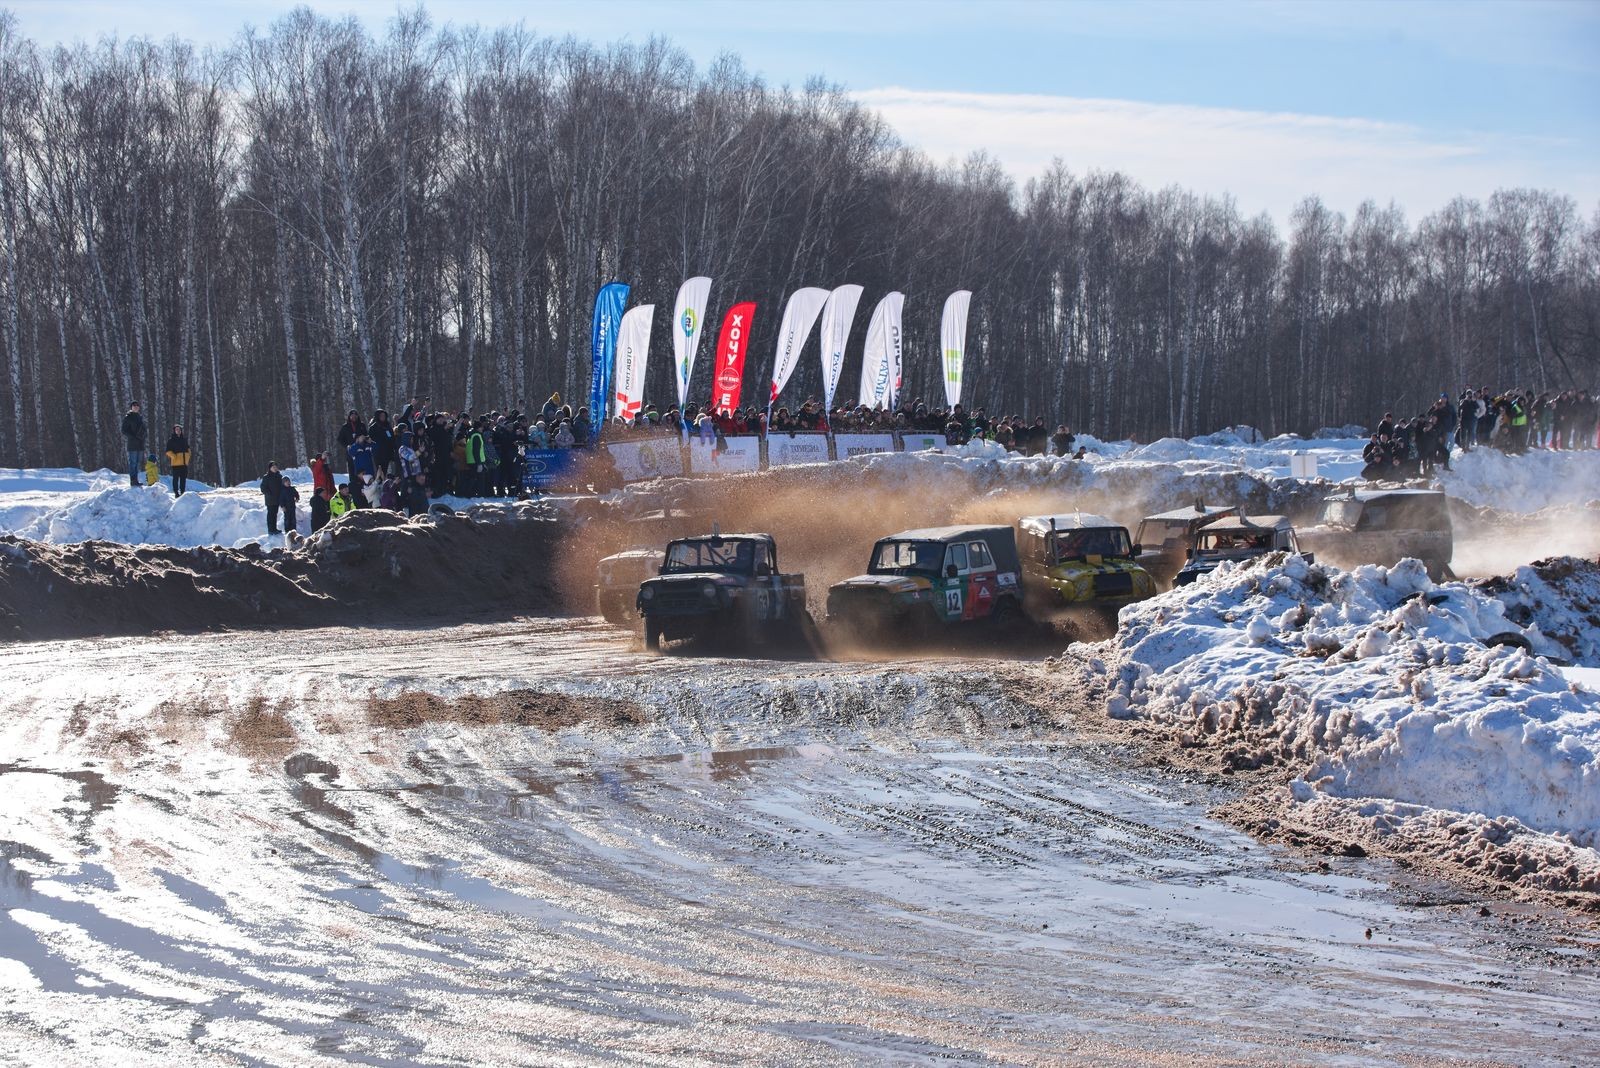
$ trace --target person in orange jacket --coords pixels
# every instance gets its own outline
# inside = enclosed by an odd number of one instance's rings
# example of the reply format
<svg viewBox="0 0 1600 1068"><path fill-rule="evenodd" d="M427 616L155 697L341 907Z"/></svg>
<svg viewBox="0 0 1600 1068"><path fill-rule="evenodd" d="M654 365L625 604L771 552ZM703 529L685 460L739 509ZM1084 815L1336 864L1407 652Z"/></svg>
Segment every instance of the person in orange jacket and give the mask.
<svg viewBox="0 0 1600 1068"><path fill-rule="evenodd" d="M191 450L183 426L175 424L165 446L165 453L171 472L173 495L180 498L186 490L187 474L191 456Z"/></svg>

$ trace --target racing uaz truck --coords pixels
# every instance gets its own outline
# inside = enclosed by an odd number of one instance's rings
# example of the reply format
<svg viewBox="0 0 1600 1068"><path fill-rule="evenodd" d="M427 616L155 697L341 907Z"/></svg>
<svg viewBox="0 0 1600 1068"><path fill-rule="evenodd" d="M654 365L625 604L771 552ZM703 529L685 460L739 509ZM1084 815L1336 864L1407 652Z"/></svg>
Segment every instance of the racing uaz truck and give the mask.
<svg viewBox="0 0 1600 1068"><path fill-rule="evenodd" d="M1182 570L1194 546L1197 533L1208 524L1224 517L1237 514L1237 508L1210 506L1198 500L1193 506L1149 516L1142 520L1135 541L1138 546L1137 561L1161 587L1170 588L1176 575Z"/></svg>
<svg viewBox="0 0 1600 1068"><path fill-rule="evenodd" d="M634 622L634 612L640 585L649 577L658 574L664 557L660 549L631 549L603 558L597 566L596 599L599 612L609 622L618 626L628 626Z"/></svg>
<svg viewBox="0 0 1600 1068"><path fill-rule="evenodd" d="M1446 495L1440 491L1420 489L1352 490L1325 498L1317 525L1299 531L1299 542L1326 562L1343 568L1368 563L1391 566L1407 556L1420 559L1435 582L1455 578L1450 566L1453 553L1453 529Z"/></svg>
<svg viewBox="0 0 1600 1068"><path fill-rule="evenodd" d="M1286 517L1269 515L1252 517L1240 515L1215 520L1199 530L1185 566L1176 575L1175 586L1184 586L1213 571L1224 561L1245 561L1274 553L1297 554L1300 550L1294 529Z"/></svg>
<svg viewBox="0 0 1600 1068"><path fill-rule="evenodd" d="M1029 516L1019 520L1024 580L1032 607L1041 612L1083 608L1113 625L1120 606L1152 597L1157 592L1151 575L1136 561L1139 546L1132 544L1127 530L1106 517L1084 513Z"/></svg>
<svg viewBox="0 0 1600 1068"><path fill-rule="evenodd" d="M657 577L648 579L639 586L636 605L644 623L645 647L658 650L662 641L701 637L719 638L735 645L749 641L767 643L805 639L809 629L804 575L780 573L775 542L770 534L716 534L679 539L669 543Z"/></svg>
<svg viewBox="0 0 1600 1068"><path fill-rule="evenodd" d="M866 573L832 585L827 598L828 622L863 637L890 640L949 625L986 621L998 625L1021 619L1020 571L1013 529L1002 526L955 526L905 531L879 540L874 546Z"/></svg>

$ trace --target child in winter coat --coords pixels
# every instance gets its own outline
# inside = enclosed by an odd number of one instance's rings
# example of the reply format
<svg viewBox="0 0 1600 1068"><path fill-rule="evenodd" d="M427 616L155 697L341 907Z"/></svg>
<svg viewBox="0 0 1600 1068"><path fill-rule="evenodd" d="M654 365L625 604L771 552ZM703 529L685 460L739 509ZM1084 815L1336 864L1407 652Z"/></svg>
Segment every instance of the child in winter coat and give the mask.
<svg viewBox="0 0 1600 1068"><path fill-rule="evenodd" d="M150 453L147 457L143 466L144 486L152 486L158 484L160 480L160 472L155 453Z"/></svg>
<svg viewBox="0 0 1600 1068"><path fill-rule="evenodd" d="M286 534L290 532L298 532L297 524L296 507L299 497L299 493L294 487L289 476L283 476L278 498L279 507L282 514L283 529Z"/></svg>

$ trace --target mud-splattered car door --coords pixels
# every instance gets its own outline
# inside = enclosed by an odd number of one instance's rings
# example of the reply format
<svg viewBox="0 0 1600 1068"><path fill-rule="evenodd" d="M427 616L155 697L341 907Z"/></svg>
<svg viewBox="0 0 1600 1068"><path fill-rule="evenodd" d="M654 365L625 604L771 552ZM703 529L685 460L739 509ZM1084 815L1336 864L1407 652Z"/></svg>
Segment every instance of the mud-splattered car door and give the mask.
<svg viewBox="0 0 1600 1068"><path fill-rule="evenodd" d="M802 611L805 601L804 575L783 575L778 571L775 547L768 545L764 558L757 561L750 595L753 600L752 621L765 623L788 619Z"/></svg>
<svg viewBox="0 0 1600 1068"><path fill-rule="evenodd" d="M939 597L937 608L941 621L948 623L971 618L972 599L968 590L969 564L968 546L964 543L957 543L946 546L942 573L938 585Z"/></svg>
<svg viewBox="0 0 1600 1068"><path fill-rule="evenodd" d="M997 567L986 543L979 539L968 543L967 604L963 619L972 620L985 618L993 612L999 593Z"/></svg>

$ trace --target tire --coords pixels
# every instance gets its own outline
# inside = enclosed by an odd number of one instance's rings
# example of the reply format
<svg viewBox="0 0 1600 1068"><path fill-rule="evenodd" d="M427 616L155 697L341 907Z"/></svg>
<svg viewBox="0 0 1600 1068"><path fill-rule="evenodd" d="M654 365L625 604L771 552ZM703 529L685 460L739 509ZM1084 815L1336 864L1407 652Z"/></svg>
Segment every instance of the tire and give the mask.
<svg viewBox="0 0 1600 1068"><path fill-rule="evenodd" d="M1020 607L1014 598L1006 597L998 602L990 616L990 621L993 629L1003 634L1018 628L1024 617Z"/></svg>
<svg viewBox="0 0 1600 1068"><path fill-rule="evenodd" d="M662 634L662 624L646 615L644 623L644 638L645 648L649 651L655 652L660 650Z"/></svg>

